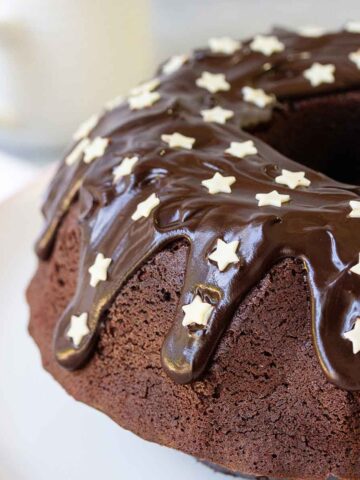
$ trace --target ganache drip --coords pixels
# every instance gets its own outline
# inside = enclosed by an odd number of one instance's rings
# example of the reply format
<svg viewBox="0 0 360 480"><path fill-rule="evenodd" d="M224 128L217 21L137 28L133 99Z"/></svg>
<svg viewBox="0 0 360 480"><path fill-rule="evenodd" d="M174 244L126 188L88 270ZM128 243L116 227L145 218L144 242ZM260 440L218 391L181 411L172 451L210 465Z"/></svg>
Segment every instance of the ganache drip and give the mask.
<svg viewBox="0 0 360 480"><path fill-rule="evenodd" d="M158 72L159 85L155 88L161 97L148 106L135 111L125 102L103 113L89 135L89 139L100 137L110 140L104 154L85 164L82 153L72 165L62 163L51 185L43 211L47 223L37 246L38 254L43 261L50 257L59 226L75 198L80 206L79 222L82 234L78 281L75 295L60 319L54 337L55 354L59 363L69 369L79 368L89 359L95 347L102 316L129 277L151 256L176 239L186 238L190 245L184 284L173 325L162 346L162 363L169 376L178 383L191 382L202 374L237 308L249 290L258 283L274 264L286 257L302 258L307 271L312 301L312 329L315 348L322 368L330 380L345 389L360 390L360 355L353 354L351 342L344 337L360 314L360 277L349 270L357 263L360 249L360 219L349 217L351 200L359 200L360 188L337 182L318 172L292 161L245 131L246 127L271 120L273 108L282 108L281 101L352 89L360 86L360 71L348 56L358 48L360 36L349 32L326 34L316 38L306 38L284 30L275 30L275 34L285 48L268 56L252 50L248 41L232 54L214 53L210 49L198 50L172 73ZM196 295L214 307L206 327L183 326L183 307L192 302ZM208 257L214 250L218 239L240 242L237 253L240 260L221 271ZM314 87L303 74L316 62L335 65L334 81ZM107 279L92 288L88 271L99 252L111 259ZM212 93L196 84L203 72L222 73L230 85L229 90ZM292 190L274 182L282 170L303 171L312 184ZM71 317L88 313L88 333L76 348L67 334ZM210 194L201 182L212 177L216 172L236 178L229 193ZM260 107L244 99L244 86L265 90L267 94L276 96L276 102ZM275 190L292 198L280 207L259 206L255 195ZM223 124L205 122L199 112L216 106L233 111L234 115ZM161 201L148 216L135 221L131 218L138 206L154 192ZM195 139L192 149L172 148L160 138L175 132ZM242 142L252 140L258 152L239 158L225 152L232 142ZM139 157L131 173L114 182L113 171L125 157Z"/></svg>

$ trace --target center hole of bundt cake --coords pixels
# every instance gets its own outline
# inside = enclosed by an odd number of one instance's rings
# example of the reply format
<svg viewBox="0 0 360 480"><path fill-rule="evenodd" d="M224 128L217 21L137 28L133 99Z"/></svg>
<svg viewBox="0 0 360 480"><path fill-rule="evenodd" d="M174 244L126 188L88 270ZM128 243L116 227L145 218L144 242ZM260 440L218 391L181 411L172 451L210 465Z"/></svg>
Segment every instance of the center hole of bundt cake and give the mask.
<svg viewBox="0 0 360 480"><path fill-rule="evenodd" d="M298 162L321 172L338 181L360 185L360 92L356 91L327 96L323 96L286 103L284 110L276 110L271 121L267 124L263 124L250 131L251 133L265 141L281 153Z"/></svg>

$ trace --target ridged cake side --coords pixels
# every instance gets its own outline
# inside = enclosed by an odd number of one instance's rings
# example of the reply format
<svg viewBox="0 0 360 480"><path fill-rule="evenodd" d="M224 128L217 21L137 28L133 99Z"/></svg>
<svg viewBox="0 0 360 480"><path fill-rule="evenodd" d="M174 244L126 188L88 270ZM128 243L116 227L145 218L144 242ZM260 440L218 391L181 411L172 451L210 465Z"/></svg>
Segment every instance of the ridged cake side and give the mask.
<svg viewBox="0 0 360 480"><path fill-rule="evenodd" d="M312 343L309 295L302 263L287 259L273 268L243 302L222 339L210 367L203 380L187 385L175 385L161 368L159 353L164 336L171 325L183 282L188 246L182 242L175 244L152 258L130 279L105 315L94 357L84 368L71 372L59 366L55 360L52 345L54 328L58 319L74 292L76 285L80 238L76 205L62 223L50 261L42 262L28 290L28 299L31 309L30 331L40 348L44 367L76 398L104 412L120 425L148 440L181 450L209 462L215 463L233 471L279 478L324 479L331 473L339 478L359 478L360 464L358 454L360 447L360 395L340 390L326 380L320 368Z"/></svg>

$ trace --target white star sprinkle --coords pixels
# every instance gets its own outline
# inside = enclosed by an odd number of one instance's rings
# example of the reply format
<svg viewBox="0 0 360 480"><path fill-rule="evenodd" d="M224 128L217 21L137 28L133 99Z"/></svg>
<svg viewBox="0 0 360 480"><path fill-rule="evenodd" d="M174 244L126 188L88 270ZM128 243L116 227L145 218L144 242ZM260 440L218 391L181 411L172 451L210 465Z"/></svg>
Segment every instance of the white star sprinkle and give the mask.
<svg viewBox="0 0 360 480"><path fill-rule="evenodd" d="M122 160L121 164L114 168L112 174L113 172L113 182L116 183L120 180L119 179L123 177L131 174L135 165L138 161L139 160L138 156L134 156L132 157L126 157Z"/></svg>
<svg viewBox="0 0 360 480"><path fill-rule="evenodd" d="M206 89L211 93L215 93L219 91L226 91L230 90L230 84L227 82L224 74L214 74L206 71L202 73L201 77L196 80L196 86Z"/></svg>
<svg viewBox="0 0 360 480"><path fill-rule="evenodd" d="M98 115L93 114L90 118L80 125L78 129L76 131L73 136L73 139L77 141L83 138L88 136L98 123L99 119Z"/></svg>
<svg viewBox="0 0 360 480"><path fill-rule="evenodd" d="M202 326L206 326L214 308L211 304L202 301L201 297L197 294L191 303L182 307L185 314L182 323L183 326L187 326L193 324L201 325Z"/></svg>
<svg viewBox="0 0 360 480"><path fill-rule="evenodd" d="M88 270L91 276L90 281L90 287L96 287L99 282L107 280L107 272L108 268L112 261L111 257L106 259L102 253L98 253L94 263Z"/></svg>
<svg viewBox="0 0 360 480"><path fill-rule="evenodd" d="M274 103L275 99L275 95L267 95L263 89L256 89L248 86L242 87L242 93L245 101L254 104L260 108L263 108L270 104Z"/></svg>
<svg viewBox="0 0 360 480"><path fill-rule="evenodd" d="M311 38L317 38L323 36L326 32L324 28L319 26L307 25L309 26L304 26L299 28L297 31L299 35L304 37Z"/></svg>
<svg viewBox="0 0 360 480"><path fill-rule="evenodd" d="M125 100L123 96L120 95L108 101L105 105L105 109L109 111L114 109L120 106L124 101Z"/></svg>
<svg viewBox="0 0 360 480"><path fill-rule="evenodd" d="M360 21L348 21L345 26L345 30L351 33L355 33L360 34Z"/></svg>
<svg viewBox="0 0 360 480"><path fill-rule="evenodd" d="M88 313L83 313L79 316L71 315L70 326L66 334L70 338L72 339L73 345L77 348L80 344L83 338L90 333L90 331L87 323L88 319Z"/></svg>
<svg viewBox="0 0 360 480"><path fill-rule="evenodd" d="M180 69L188 60L189 59L188 55L184 54L180 54L182 55L177 55L173 56L164 64L162 68L162 72L166 75L169 75Z"/></svg>
<svg viewBox="0 0 360 480"><path fill-rule="evenodd" d="M360 68L360 49L358 49L358 50L349 54L349 59L356 65L359 70Z"/></svg>
<svg viewBox="0 0 360 480"><path fill-rule="evenodd" d="M65 163L69 166L70 166L77 162L82 154L83 154L86 148L89 144L90 142L88 138L84 138L76 145L70 153L65 159Z"/></svg>
<svg viewBox="0 0 360 480"><path fill-rule="evenodd" d="M263 53L264 55L269 56L274 53L283 51L285 47L283 43L279 41L279 39L275 36L271 36L256 35L252 42L249 45L251 50L257 52Z"/></svg>
<svg viewBox="0 0 360 480"><path fill-rule="evenodd" d="M209 259L217 263L218 268L221 272L225 270L230 263L236 263L240 260L236 253L236 251L239 245L239 241L234 241L227 243L221 239L217 239L216 249L209 255Z"/></svg>
<svg viewBox="0 0 360 480"><path fill-rule="evenodd" d="M220 173L216 172L212 178L204 180L200 183L207 188L210 194L225 193L231 193L231 189L230 187L236 180L235 176L231 176L223 177Z"/></svg>
<svg viewBox="0 0 360 480"><path fill-rule="evenodd" d="M131 110L139 110L148 107L152 106L155 103L161 98L159 93L157 92L150 92L146 91L136 96L129 97L128 102Z"/></svg>
<svg viewBox="0 0 360 480"><path fill-rule="evenodd" d="M264 206L268 206L281 207L283 202L284 203L290 201L290 196L288 195L279 194L278 191L274 190L271 192L266 194L264 193L260 193L256 194L256 200L258 200L258 205L259 207Z"/></svg>
<svg viewBox="0 0 360 480"><path fill-rule="evenodd" d="M258 153L258 151L254 144L255 143L251 140L247 140L249 141L239 142L231 142L230 147L225 150L225 152L229 154L238 158L243 158L248 155L253 155Z"/></svg>
<svg viewBox="0 0 360 480"><path fill-rule="evenodd" d="M109 143L109 139L100 137L97 137L91 141L86 147L84 151L84 162L87 164L91 162L96 158L103 156L107 147Z"/></svg>
<svg viewBox="0 0 360 480"><path fill-rule="evenodd" d="M154 78L147 82L137 86L131 89L130 94L132 96L137 96L147 92L151 92L157 88L158 88L160 84L160 80L158 78Z"/></svg>
<svg viewBox="0 0 360 480"><path fill-rule="evenodd" d="M353 354L357 354L360 350L360 319L358 316L353 327L350 331L344 333L343 336L346 339L352 342Z"/></svg>
<svg viewBox="0 0 360 480"><path fill-rule="evenodd" d="M350 271L358 275L360 275L360 253L359 256L359 262L356 264L351 268L350 267Z"/></svg>
<svg viewBox="0 0 360 480"><path fill-rule="evenodd" d="M284 169L281 170L281 175L275 178L275 182L279 184L286 185L291 189L294 189L300 186L308 187L311 183L305 176L305 172L300 171L298 172L294 172Z"/></svg>
<svg viewBox="0 0 360 480"><path fill-rule="evenodd" d="M349 217L354 218L360 218L360 201L354 201L354 200L349 202L350 206L352 209L352 210L349 215Z"/></svg>
<svg viewBox="0 0 360 480"><path fill-rule="evenodd" d="M193 145L195 142L195 138L185 136L177 132L175 132L171 134L165 134L161 135L161 140L169 145L170 148L178 148L176 147L184 148L190 150L192 149Z"/></svg>
<svg viewBox="0 0 360 480"><path fill-rule="evenodd" d="M304 77L310 82L313 87L316 87L324 83L333 83L335 80L334 74L335 70L335 66L332 64L322 64L315 62L311 67L303 72Z"/></svg>
<svg viewBox="0 0 360 480"><path fill-rule="evenodd" d="M214 53L224 53L222 54L230 55L241 48L241 42L238 41L226 36L222 37L209 39L208 43L209 43L210 50Z"/></svg>
<svg viewBox="0 0 360 480"><path fill-rule="evenodd" d="M136 210L133 214L131 218L132 218L132 220L136 221L143 217L147 218L155 207L159 205L160 201L158 197L157 197L155 193L153 193L144 201L139 203L137 206Z"/></svg>
<svg viewBox="0 0 360 480"><path fill-rule="evenodd" d="M205 122L212 122L221 124L225 124L227 120L233 117L235 113L231 110L224 109L219 106L217 106L211 109L203 110L200 112Z"/></svg>

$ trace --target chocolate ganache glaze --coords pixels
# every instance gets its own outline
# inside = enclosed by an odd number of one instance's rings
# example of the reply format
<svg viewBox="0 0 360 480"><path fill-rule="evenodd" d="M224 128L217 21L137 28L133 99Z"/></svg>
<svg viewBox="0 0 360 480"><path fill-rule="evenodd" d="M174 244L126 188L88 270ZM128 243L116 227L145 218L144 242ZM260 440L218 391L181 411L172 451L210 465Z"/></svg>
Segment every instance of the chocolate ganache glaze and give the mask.
<svg viewBox="0 0 360 480"><path fill-rule="evenodd" d="M178 383L188 383L203 373L237 307L247 293L273 265L285 257L300 257L306 266L312 299L312 329L314 344L322 368L330 380L345 389L360 390L360 356L353 353L352 343L343 334L352 330L360 313L360 276L350 270L358 262L360 247L360 219L351 215L350 201L360 200L360 188L335 181L282 155L243 129L271 120L273 109L281 109L283 101L354 89L360 86L360 71L354 57L360 44L360 35L346 31L325 34L312 38L276 28L271 41L275 46L270 52L255 46L253 40L237 45L231 53L209 49L197 50L192 56L175 58L158 72L157 80L144 85L128 100L104 111L72 147L68 154L79 158L62 163L50 187L43 211L47 223L37 245L38 255L43 259L50 257L59 225L73 201L80 202L82 241L76 294L60 318L54 337L55 354L59 363L69 369L79 368L88 360L95 346L102 315L129 276L154 253L176 239L186 238L190 245L185 279L176 317L162 347L162 364L169 376ZM191 303L198 296L213 307L206 325L183 325L184 314L182 307ZM238 262L232 262L222 271L209 258L219 239L228 242L238 241ZM92 288L88 271L99 252L111 260L106 280ZM87 313L88 332L77 347L68 335L71 316ZM284 169L294 172L303 171L310 184L291 189L274 181ZM202 182L211 178L217 172L226 177L235 177L227 191L212 194ZM201 111L211 109L216 106L232 111L234 115L223 123L204 121ZM274 191L291 197L278 206L260 205L256 195ZM159 202L147 216L132 219L137 206L154 193ZM114 181L114 170L125 158L135 156L137 160L131 172ZM175 132L194 139L192 146L174 147L163 140ZM304 74L316 64L332 66L319 82ZM226 151L232 142L250 141L251 151L236 155ZM206 72L225 75L216 79L219 89L198 80ZM91 141L99 137L107 140L98 152ZM81 146L87 133L87 145Z"/></svg>

